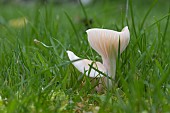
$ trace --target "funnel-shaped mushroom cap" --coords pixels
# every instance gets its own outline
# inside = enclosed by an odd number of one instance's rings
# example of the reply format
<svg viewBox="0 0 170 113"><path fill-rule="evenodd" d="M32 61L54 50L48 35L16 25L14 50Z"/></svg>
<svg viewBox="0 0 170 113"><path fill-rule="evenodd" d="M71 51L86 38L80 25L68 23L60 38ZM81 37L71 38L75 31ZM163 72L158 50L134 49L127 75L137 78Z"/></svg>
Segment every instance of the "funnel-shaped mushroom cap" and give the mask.
<svg viewBox="0 0 170 113"><path fill-rule="evenodd" d="M86 73L87 76L92 77L102 77L103 75L98 73L97 71L91 68L90 70L90 64L91 65L98 70L104 73L106 72L106 70L104 66L99 62L94 62L94 63L91 61L86 59L82 59L76 56L73 52L69 51L67 51L68 56L70 60L71 62L72 60L72 63L80 72L85 73ZM90 74L89 72L90 71Z"/></svg>
<svg viewBox="0 0 170 113"><path fill-rule="evenodd" d="M130 39L130 34L127 26L123 28L121 32L119 32L112 30L104 29L100 29L96 28L90 29L86 31L88 36L88 40L92 48L102 56L104 57L108 57L113 54L117 54L118 53L119 41L119 37L120 39L120 53L122 53L124 51L128 44Z"/></svg>

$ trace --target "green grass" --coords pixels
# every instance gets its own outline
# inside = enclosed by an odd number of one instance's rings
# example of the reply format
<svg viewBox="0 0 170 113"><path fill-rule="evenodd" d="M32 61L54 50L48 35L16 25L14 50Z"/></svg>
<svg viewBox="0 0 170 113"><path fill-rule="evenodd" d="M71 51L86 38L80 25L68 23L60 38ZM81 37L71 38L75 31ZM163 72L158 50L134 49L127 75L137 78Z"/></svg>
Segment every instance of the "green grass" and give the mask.
<svg viewBox="0 0 170 113"><path fill-rule="evenodd" d="M170 16L170 5L168 0L162 1L142 2L129 0L128 14L126 14L126 1L118 2L100 2L92 5L81 7L81 5L70 4L60 5L47 5L43 6L39 5L1 5L0 16L0 101L0 112L18 113L21 112L31 112L35 113L40 112L67 112L65 113L76 112L91 111L95 113L99 108L99 112L130 113L170 113L170 40L169 35L170 37ZM120 58L118 58L117 65L115 85L111 91L107 91L103 94L99 94L93 91L94 87L90 82L89 78L85 76L76 69L74 67L69 60L67 55L66 50L70 50L82 58L89 58L89 59L101 61L101 57L93 50L91 48L87 41L86 28L80 19L87 18L94 20L93 21L92 27L105 28L112 29L120 31L125 25L128 25L130 30L131 36L130 42L126 50L122 53ZM20 28L10 27L9 20L26 16L28 22L24 27ZM47 48L39 44L34 43L33 39L37 39L52 47L51 48ZM84 86L82 86L82 82L84 82Z"/></svg>

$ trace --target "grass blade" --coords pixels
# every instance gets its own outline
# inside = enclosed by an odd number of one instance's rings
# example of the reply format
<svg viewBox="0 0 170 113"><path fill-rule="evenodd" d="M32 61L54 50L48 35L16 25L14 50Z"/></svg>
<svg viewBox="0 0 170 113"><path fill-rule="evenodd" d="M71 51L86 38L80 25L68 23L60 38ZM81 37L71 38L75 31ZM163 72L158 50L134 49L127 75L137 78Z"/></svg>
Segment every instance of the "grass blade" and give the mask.
<svg viewBox="0 0 170 113"><path fill-rule="evenodd" d="M80 40L79 37L81 36L79 36L75 27L71 19L67 13L65 11L65 14L69 21L72 27L77 38L78 43L79 43L80 46L81 44L80 45Z"/></svg>
<svg viewBox="0 0 170 113"><path fill-rule="evenodd" d="M169 26L170 15L169 15L167 19L166 25L165 28L162 39L162 45L164 45L165 39L167 32L167 30ZM169 9L168 13L170 14L170 5L169 4Z"/></svg>
<svg viewBox="0 0 170 113"><path fill-rule="evenodd" d="M130 0L130 4L129 2L130 5L130 9L132 21L132 26L134 30L135 38L137 38L137 33L134 19L135 16L134 16L132 4L132 0Z"/></svg>
<svg viewBox="0 0 170 113"><path fill-rule="evenodd" d="M140 29L141 30L142 29L145 22L148 16L158 1L159 0L154 0L147 12L144 17L141 24Z"/></svg>

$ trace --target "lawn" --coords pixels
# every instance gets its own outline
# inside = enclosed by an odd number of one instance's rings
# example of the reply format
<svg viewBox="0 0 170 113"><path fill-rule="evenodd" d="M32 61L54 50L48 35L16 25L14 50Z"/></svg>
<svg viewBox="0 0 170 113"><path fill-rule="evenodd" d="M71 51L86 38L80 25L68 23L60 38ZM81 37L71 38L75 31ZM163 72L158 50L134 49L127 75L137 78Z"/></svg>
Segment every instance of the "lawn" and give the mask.
<svg viewBox="0 0 170 113"><path fill-rule="evenodd" d="M116 1L106 0L83 6L79 4L68 3L62 4L14 4L0 4L0 113L18 113L22 112L37 113L41 112L45 113L52 112L50 113L63 112L67 113L74 112L85 112L102 113L106 112L121 113L170 113L170 38L170 2L167 0L148 0L140 1L130 0L127 8L127 1ZM87 35L85 31L89 28L102 28L120 31L124 26L128 26L130 33L130 41L128 46L124 52L117 59L116 77L113 88L110 90L105 89L104 93L99 93L94 91L94 85L88 77L81 73L73 66L68 57L66 51L70 50L80 57L90 59L94 61L102 61L101 57L91 47L87 39ZM42 42L34 42L34 38Z"/></svg>

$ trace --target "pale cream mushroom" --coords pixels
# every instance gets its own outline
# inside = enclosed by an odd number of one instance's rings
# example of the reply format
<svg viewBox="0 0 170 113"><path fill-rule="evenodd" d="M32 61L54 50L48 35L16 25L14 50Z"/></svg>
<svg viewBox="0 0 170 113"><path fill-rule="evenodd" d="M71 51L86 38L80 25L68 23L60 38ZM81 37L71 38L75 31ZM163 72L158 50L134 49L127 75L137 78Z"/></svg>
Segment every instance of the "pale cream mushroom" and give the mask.
<svg viewBox="0 0 170 113"><path fill-rule="evenodd" d="M103 62L103 64L99 63L101 62L96 62L94 66L96 68L100 71L105 73L110 77L113 79L115 79L116 66L116 59L118 54L119 42L120 39L120 54L124 51L128 44L130 39L130 33L127 26L123 28L121 32L116 31L112 30L95 28L87 30L88 40L92 48L100 55L101 55ZM88 73L89 68L90 70L90 66L89 66L92 62L92 61L85 59L83 59L79 60L80 58L76 56L73 52L69 51L67 51L70 61L77 60L79 61L77 61L73 62L73 64L79 71L83 73L86 71L86 76ZM92 69L89 75L88 76L92 77L96 77L100 74L99 73ZM112 81L110 80L107 81L109 82L105 84L109 87L113 86L112 85ZM101 74L100 77L103 77ZM105 78L105 82L107 82L106 80Z"/></svg>
<svg viewBox="0 0 170 113"><path fill-rule="evenodd" d="M72 63L80 72L85 73L86 73L86 75L93 78L98 77L102 77L104 76L95 70L93 68L96 68L97 69L104 73L106 72L106 70L104 66L99 62L94 62L93 64L93 61L85 59L82 59L77 56L72 52L71 51L67 51L68 56L70 60L71 62L72 60ZM94 67L90 69L90 66L91 65L93 66L91 67ZM90 70L90 72L88 71Z"/></svg>

